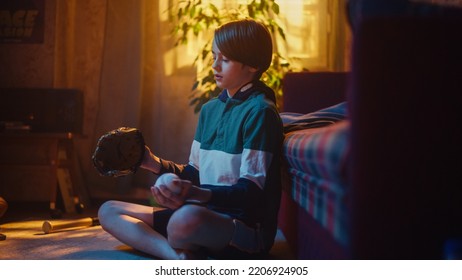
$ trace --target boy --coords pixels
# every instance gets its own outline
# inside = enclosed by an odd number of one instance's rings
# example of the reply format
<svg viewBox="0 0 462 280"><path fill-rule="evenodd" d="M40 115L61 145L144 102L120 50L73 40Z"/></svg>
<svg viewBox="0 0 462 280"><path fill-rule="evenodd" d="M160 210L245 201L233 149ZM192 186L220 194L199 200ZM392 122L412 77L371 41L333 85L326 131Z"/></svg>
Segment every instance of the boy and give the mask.
<svg viewBox="0 0 462 280"><path fill-rule="evenodd" d="M258 79L270 66L272 58L272 38L266 27L253 20L245 19L224 24L215 31L212 50L214 61L212 67L217 85L223 90L219 97L210 101L202 107L188 163L182 165L158 158L148 147L141 167L157 174L174 173L180 177L174 183L183 190L179 193L170 192L166 186L152 187L151 192L158 203L165 207L152 207L116 201L108 201L101 206L98 214L102 227L121 241L139 250L162 259L185 259L198 257L199 253L216 258L261 258L271 249L276 232L281 187L280 176L280 160L283 136L282 125L275 103L275 93Z"/></svg>

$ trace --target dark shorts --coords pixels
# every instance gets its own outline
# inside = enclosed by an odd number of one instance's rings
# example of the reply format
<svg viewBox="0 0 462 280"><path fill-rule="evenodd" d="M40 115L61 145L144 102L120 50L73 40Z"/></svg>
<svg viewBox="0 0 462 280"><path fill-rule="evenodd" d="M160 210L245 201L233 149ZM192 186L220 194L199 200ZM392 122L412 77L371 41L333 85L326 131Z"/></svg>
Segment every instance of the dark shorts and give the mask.
<svg viewBox="0 0 462 280"><path fill-rule="evenodd" d="M237 245L228 245L223 249L218 252L212 252L205 249L201 250L201 254L214 259L229 259L233 260L242 259L264 259L268 258L267 252L260 252L256 253L243 250ZM164 209L157 211L153 212L153 229L157 232L161 234L165 237L167 237L167 226L171 217L175 211L171 209ZM245 225L241 222L238 222L240 226Z"/></svg>
<svg viewBox="0 0 462 280"><path fill-rule="evenodd" d="M165 209L153 212L153 229L165 237L167 237L167 226L170 219L174 212L174 210L170 209Z"/></svg>

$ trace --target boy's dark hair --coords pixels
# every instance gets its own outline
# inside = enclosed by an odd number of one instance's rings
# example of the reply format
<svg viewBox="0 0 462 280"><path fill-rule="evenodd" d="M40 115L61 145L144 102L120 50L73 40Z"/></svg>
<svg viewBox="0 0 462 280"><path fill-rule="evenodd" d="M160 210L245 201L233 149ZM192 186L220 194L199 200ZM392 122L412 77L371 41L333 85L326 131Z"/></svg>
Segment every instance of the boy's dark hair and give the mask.
<svg viewBox="0 0 462 280"><path fill-rule="evenodd" d="M244 64L258 69L255 78L259 79L264 72L268 69L271 64L273 48L271 35L268 30L263 24L251 19L245 19L228 22L222 25L215 30L214 39L218 48L224 56L231 60L235 60Z"/></svg>

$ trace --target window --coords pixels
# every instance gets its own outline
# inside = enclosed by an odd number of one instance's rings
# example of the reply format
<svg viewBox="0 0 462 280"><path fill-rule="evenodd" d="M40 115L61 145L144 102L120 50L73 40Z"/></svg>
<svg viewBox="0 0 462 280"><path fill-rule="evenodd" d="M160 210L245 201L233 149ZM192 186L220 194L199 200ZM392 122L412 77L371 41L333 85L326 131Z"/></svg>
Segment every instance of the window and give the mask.
<svg viewBox="0 0 462 280"><path fill-rule="evenodd" d="M335 70L340 71L344 70L345 50L345 33L346 25L345 18L344 0L293 0L291 1L279 1L280 9L286 31L287 42L284 47L286 50L286 56L291 59L292 65L298 70L306 69L311 70Z"/></svg>
<svg viewBox="0 0 462 280"><path fill-rule="evenodd" d="M290 61L291 65L295 71L307 70L314 71L345 71L347 62L346 63L347 44L345 6L346 0L276 0L280 8L280 23L284 29L286 34L286 43L281 40L277 40L278 44L277 47L279 52ZM210 0L204 2L210 2L220 9L235 9L239 5L246 5L250 0ZM206 40L207 35L201 35L197 40L191 40L183 53L190 57L197 55L197 50ZM182 63L190 63L191 59L185 59ZM199 68L201 68L200 61Z"/></svg>

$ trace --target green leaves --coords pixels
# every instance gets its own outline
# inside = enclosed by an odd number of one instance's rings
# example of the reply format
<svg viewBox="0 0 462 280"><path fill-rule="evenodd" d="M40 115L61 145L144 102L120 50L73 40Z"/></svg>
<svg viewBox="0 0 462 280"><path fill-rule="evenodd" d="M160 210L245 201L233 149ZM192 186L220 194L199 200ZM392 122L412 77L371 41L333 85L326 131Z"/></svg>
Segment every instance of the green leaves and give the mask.
<svg viewBox="0 0 462 280"><path fill-rule="evenodd" d="M211 67L212 60L211 51L211 44L213 35L212 31L221 25L222 23L247 17L252 18L264 24L271 32L274 40L286 40L285 32L283 28L279 23L279 18L280 8L275 0L250 0L245 4L238 4L237 8L224 10L219 11L218 7L208 1L194 0L187 1L179 1L177 5L169 6L169 14L173 20L173 24L171 32L176 38L175 46L187 44L189 39L196 38L205 38L206 43L198 50L198 54L194 61L194 65L198 71L196 78L193 83L190 105L194 107L194 112L198 113L203 105L212 98L216 97L222 91L216 85ZM275 90L278 97L282 97L282 81L285 73L291 70L290 63L285 60L276 50L274 56L272 64L266 73L263 74L262 80ZM200 65L206 67L206 69L200 69Z"/></svg>

